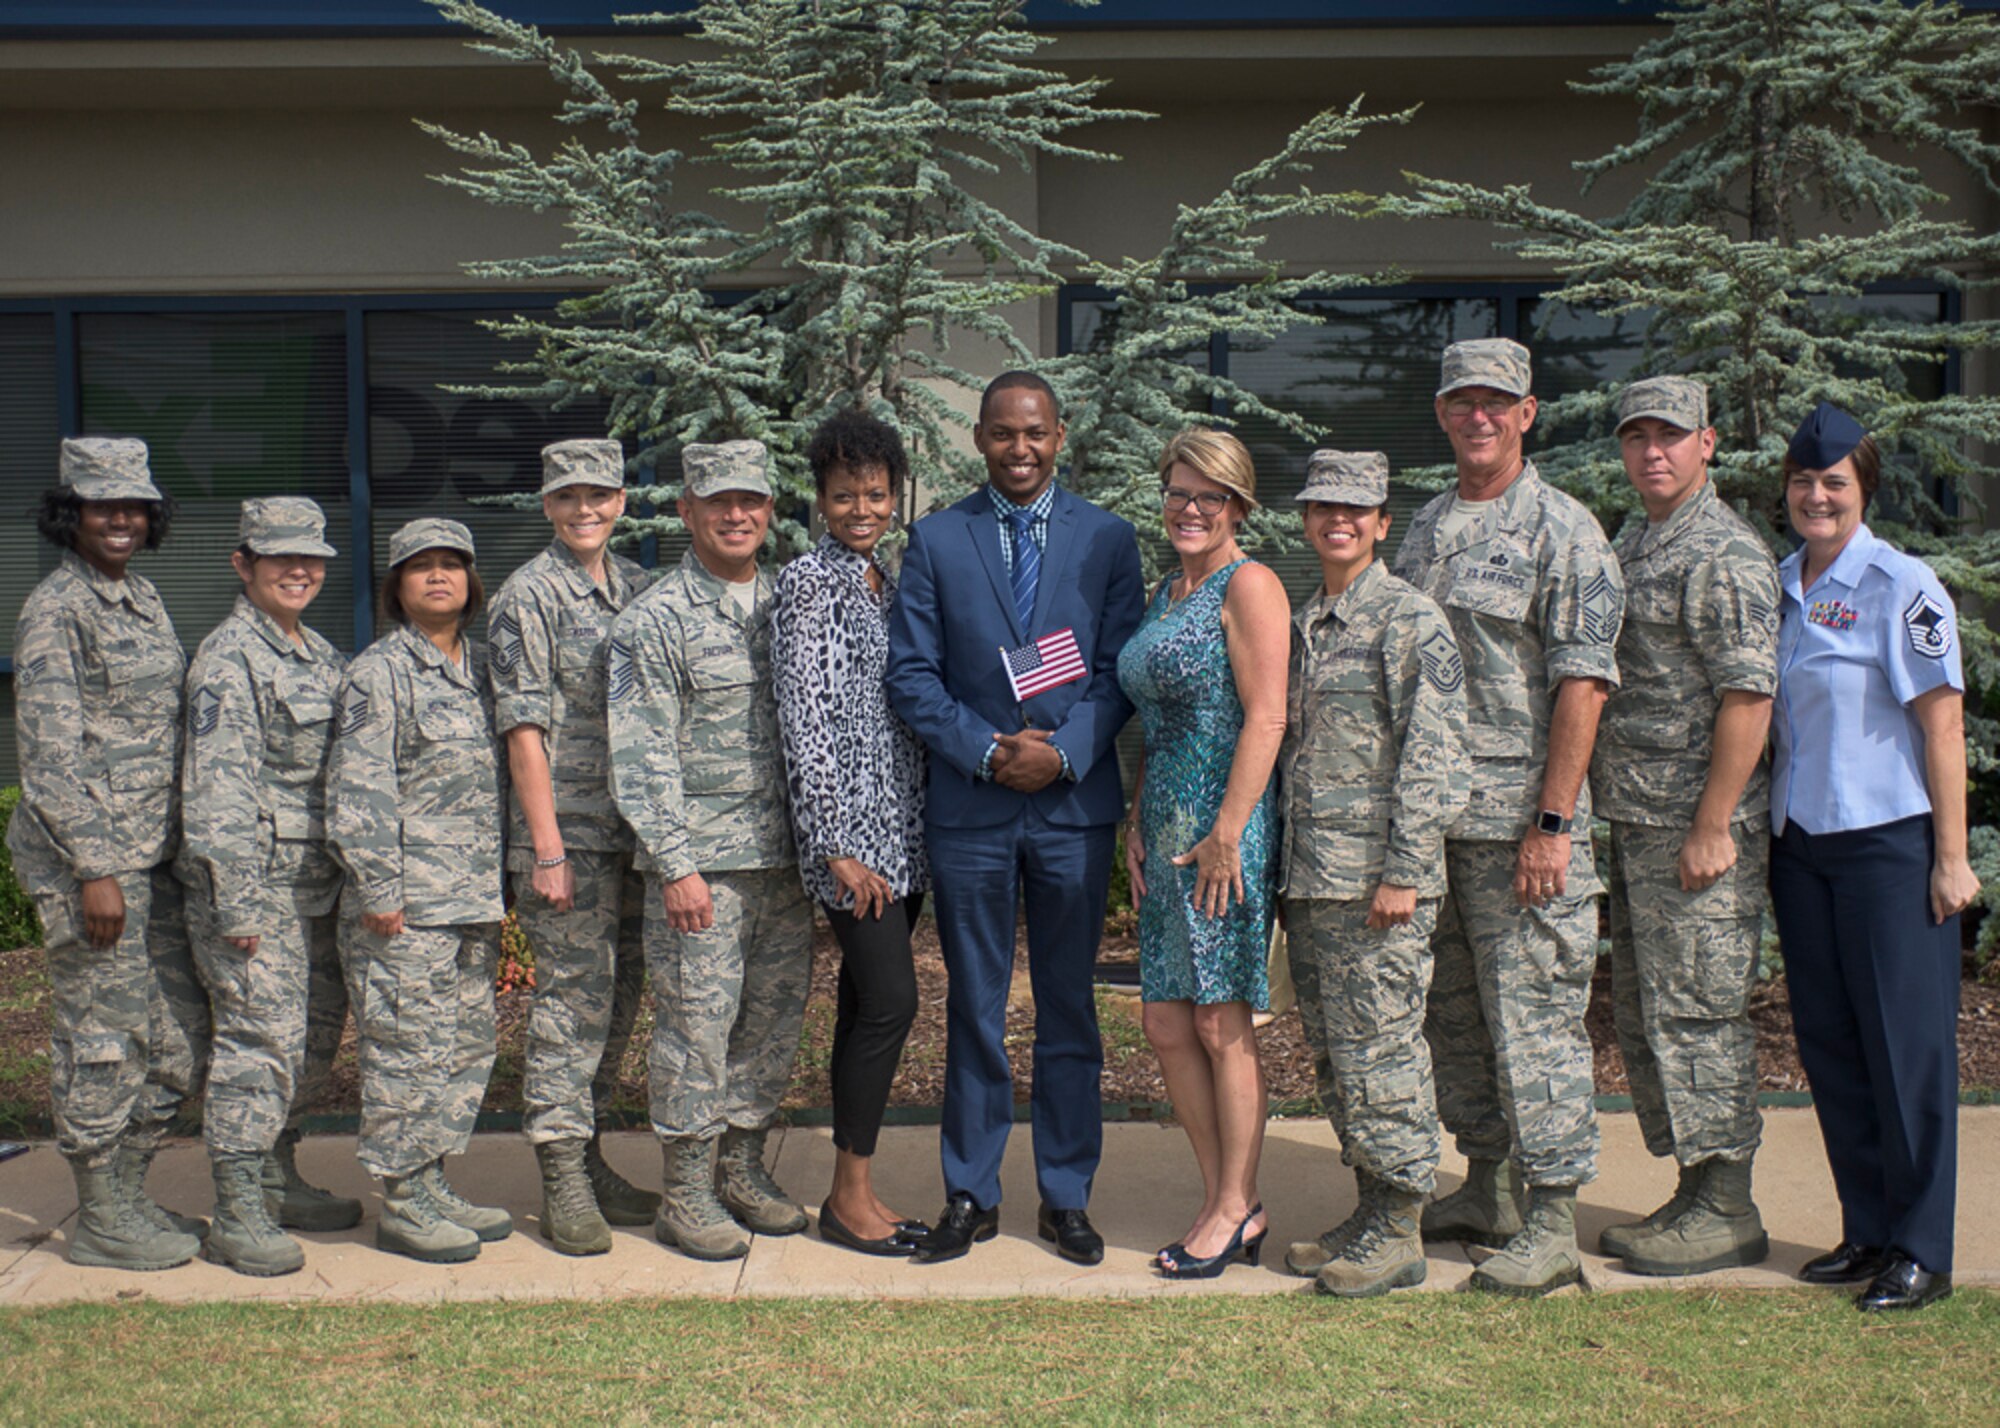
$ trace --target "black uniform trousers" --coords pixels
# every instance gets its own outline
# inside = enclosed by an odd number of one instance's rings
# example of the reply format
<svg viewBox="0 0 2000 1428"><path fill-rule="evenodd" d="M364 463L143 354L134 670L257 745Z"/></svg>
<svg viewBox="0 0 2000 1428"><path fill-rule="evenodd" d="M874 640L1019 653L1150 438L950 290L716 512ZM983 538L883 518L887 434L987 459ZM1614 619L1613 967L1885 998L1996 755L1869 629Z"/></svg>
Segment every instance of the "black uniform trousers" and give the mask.
<svg viewBox="0 0 2000 1428"><path fill-rule="evenodd" d="M1843 1239L1859 1245L1898 1249L1934 1273L1952 1269L1957 1165L1958 1064L1955 1032L1960 998L1960 918L1936 924L1928 895L1935 834L1928 814L1873 827L1813 835L1791 822L1773 844L1771 883L1795 1032L1843 1214Z"/></svg>

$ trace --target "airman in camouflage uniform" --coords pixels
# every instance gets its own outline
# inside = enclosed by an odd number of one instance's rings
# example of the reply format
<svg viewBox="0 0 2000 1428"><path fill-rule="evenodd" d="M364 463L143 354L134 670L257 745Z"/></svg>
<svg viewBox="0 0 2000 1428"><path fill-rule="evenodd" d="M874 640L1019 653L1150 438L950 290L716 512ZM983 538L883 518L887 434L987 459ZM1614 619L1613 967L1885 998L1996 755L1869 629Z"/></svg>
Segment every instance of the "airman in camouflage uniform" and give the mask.
<svg viewBox="0 0 2000 1428"><path fill-rule="evenodd" d="M666 1190L655 1235L696 1258L738 1258L749 1247L730 1216L757 1233L786 1234L805 1227L805 1214L771 1181L763 1162L764 1141L792 1070L809 984L812 916L796 871L770 656L771 581L754 563L771 511L762 444L740 441L685 448L686 489L678 508L695 541L681 565L640 597L614 624L607 672L613 792L637 839L637 863L647 877L645 940L656 1022L649 1058L652 1121L665 1150Z"/></svg>
<svg viewBox="0 0 2000 1428"><path fill-rule="evenodd" d="M256 600L288 597L274 582L289 579L307 602L317 594L329 555L321 509L305 497L275 497L243 502L235 564L246 585L230 615L201 643L188 675L187 749L182 776L184 835L177 871L185 885L196 970L209 994L215 1037L203 1126L216 1178L217 1211L206 1256L254 1276L288 1273L303 1266L303 1251L279 1226L336 1231L360 1222L360 1203L313 1188L296 1175L295 1150L302 1107L325 1085L346 1022L347 998L338 957L334 911L342 874L325 847L325 772L344 657L289 609L286 623Z"/></svg>
<svg viewBox="0 0 2000 1428"><path fill-rule="evenodd" d="M605 653L612 621L651 580L649 572L604 548L624 504L624 456L617 440L587 439L556 443L543 449L543 502L559 538L510 576L490 608L488 641L496 727L508 745L512 790L507 860L520 927L536 953L536 977L525 1046L525 1129L541 1164L544 1192L540 1231L564 1254L603 1253L611 1248L610 1224L651 1224L660 1198L624 1182L602 1158L597 1130L622 1064L644 985L643 884L632 866L632 840L612 801L604 691Z"/></svg>
<svg viewBox="0 0 2000 1428"><path fill-rule="evenodd" d="M14 642L15 712L22 794L7 831L16 875L40 912L52 994L51 1097L59 1150L76 1176L81 1212L68 1252L74 1263L154 1270L184 1263L198 1251L205 1224L163 1211L144 1191L146 1171L168 1125L200 1086L208 1055L209 1013L191 964L180 886L169 868L180 830L176 784L180 755L184 653L154 585L125 567L132 553L159 544L167 524L166 500L150 479L145 444L133 439L78 438L61 443L59 486L44 498L40 529L64 551L58 568L36 587L22 609Z"/></svg>
<svg viewBox="0 0 2000 1428"><path fill-rule="evenodd" d="M1505 1293L1536 1295L1581 1278L1573 1225L1576 1187L1595 1176L1597 1147L1591 1045L1583 1022L1597 949L1597 881L1590 848L1589 753L1605 691L1619 680L1615 651L1624 606L1621 574L1602 531L1582 504L1544 484L1521 450L1535 413L1527 349L1505 339L1481 339L1448 347L1435 411L1454 449L1460 483L1421 510L1398 552L1395 569L1445 608L1465 667L1473 777L1470 803L1446 833L1447 890L1433 944L1437 964L1427 1012L1442 1118L1470 1162L1466 1186L1426 1208L1424 1234L1506 1246L1474 1272L1474 1286ZM1523 1218L1517 1174L1529 1189L1530 1209Z"/></svg>
<svg viewBox="0 0 2000 1428"><path fill-rule="evenodd" d="M1750 1193L1751 1162L1760 1138L1754 1034L1747 1003L1756 972L1768 878L1769 774L1763 751L1775 686L1780 587L1774 561L1759 536L1719 498L1705 468L1714 443L1704 387L1684 377L1659 377L1632 384L1620 396L1618 433L1627 471L1647 508L1622 531L1616 545L1627 588L1627 613L1617 652L1625 682L1606 705L1591 777L1598 811L1612 823L1610 909L1616 1025L1642 1133L1651 1153L1677 1159L1681 1181L1673 1197L1645 1219L1605 1230L1600 1246L1640 1273L1687 1274L1763 1261L1769 1244Z"/></svg>
<svg viewBox="0 0 2000 1428"><path fill-rule="evenodd" d="M1430 943L1444 886L1444 829L1466 804L1470 784L1463 668L1446 619L1433 601L1387 571L1372 550L1387 529L1388 461L1382 453L1314 452L1298 501L1306 506L1306 532L1328 575L1322 589L1294 615L1284 767L1285 826L1284 901L1292 977L1315 1066L1319 1095L1362 1192L1354 1216L1314 1242L1293 1246L1286 1265L1335 1295L1361 1297L1421 1283L1427 1273L1416 1216L1433 1189L1440 1142L1431 1055L1422 1033L1432 968Z"/></svg>
<svg viewBox="0 0 2000 1428"><path fill-rule="evenodd" d="M476 1257L481 1242L502 1239L512 1230L506 1211L470 1205L446 1181L441 1160L467 1148L495 1058L494 982L503 905L502 875L505 791L480 652L461 637L456 660L439 647L401 596L406 621L353 659L341 688L327 796L329 841L348 874L341 898L340 951L358 1028L361 1081L360 1162L385 1184L377 1247L426 1261L457 1262ZM404 526L391 538L389 591L445 576L402 569L432 552L459 552L469 584L474 543L463 524L425 518ZM476 612L466 603L460 626Z"/></svg>

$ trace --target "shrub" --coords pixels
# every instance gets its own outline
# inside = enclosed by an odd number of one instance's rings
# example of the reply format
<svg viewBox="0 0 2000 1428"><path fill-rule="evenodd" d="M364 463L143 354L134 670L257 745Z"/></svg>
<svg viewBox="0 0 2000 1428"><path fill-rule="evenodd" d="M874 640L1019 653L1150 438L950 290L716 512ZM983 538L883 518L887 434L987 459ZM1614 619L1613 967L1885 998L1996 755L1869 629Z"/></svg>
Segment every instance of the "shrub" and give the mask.
<svg viewBox="0 0 2000 1428"><path fill-rule="evenodd" d="M15 877L10 853L0 839L0 947L9 948L41 944L42 930L33 901ZM22 793L17 786L0 787L0 828L10 820Z"/></svg>

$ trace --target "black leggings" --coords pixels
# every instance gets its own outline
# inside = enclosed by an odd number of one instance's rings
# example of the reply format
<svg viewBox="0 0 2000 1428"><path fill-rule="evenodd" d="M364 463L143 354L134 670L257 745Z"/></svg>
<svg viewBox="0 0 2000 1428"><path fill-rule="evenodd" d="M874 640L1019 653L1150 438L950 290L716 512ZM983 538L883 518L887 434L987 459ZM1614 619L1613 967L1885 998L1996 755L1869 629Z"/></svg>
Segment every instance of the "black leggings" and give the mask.
<svg viewBox="0 0 2000 1428"><path fill-rule="evenodd" d="M880 918L856 918L852 912L824 908L842 955L830 1068L835 1147L858 1156L872 1156L900 1056L917 1009L917 991L910 940L924 897L918 892L889 907Z"/></svg>

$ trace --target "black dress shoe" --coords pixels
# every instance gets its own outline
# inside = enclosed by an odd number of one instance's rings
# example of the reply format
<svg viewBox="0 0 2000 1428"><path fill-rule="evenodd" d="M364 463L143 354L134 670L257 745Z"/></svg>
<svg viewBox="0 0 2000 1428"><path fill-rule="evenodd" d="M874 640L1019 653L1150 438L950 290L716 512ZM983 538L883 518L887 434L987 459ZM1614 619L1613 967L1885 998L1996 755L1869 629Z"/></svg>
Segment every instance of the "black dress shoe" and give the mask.
<svg viewBox="0 0 2000 1428"><path fill-rule="evenodd" d="M1038 1210L1038 1233L1041 1239L1054 1243L1061 1258L1085 1265L1096 1265L1102 1261L1104 1253L1104 1238L1093 1228L1084 1209L1055 1209L1044 1202Z"/></svg>
<svg viewBox="0 0 2000 1428"><path fill-rule="evenodd" d="M999 1207L981 1210L969 1194L955 1193L950 1198L938 1224L916 1244L911 1258L914 1263L938 1263L962 1257L974 1243L992 1239L998 1234Z"/></svg>
<svg viewBox="0 0 2000 1428"><path fill-rule="evenodd" d="M1832 1285L1869 1282L1886 1267L1887 1261L1884 1249L1844 1241L1833 1250L1807 1261L1799 1270L1798 1279L1809 1284Z"/></svg>
<svg viewBox="0 0 2000 1428"><path fill-rule="evenodd" d="M1904 1254L1891 1251L1885 1266L1856 1301L1858 1309L1864 1312L1917 1309L1949 1296L1953 1291L1950 1273L1931 1273Z"/></svg>
<svg viewBox="0 0 2000 1428"><path fill-rule="evenodd" d="M916 1246L898 1231L879 1239L866 1239L847 1228L833 1213L828 1204L823 1203L819 1211L818 1226L820 1237L830 1243L842 1246L864 1254L889 1257L909 1257Z"/></svg>

